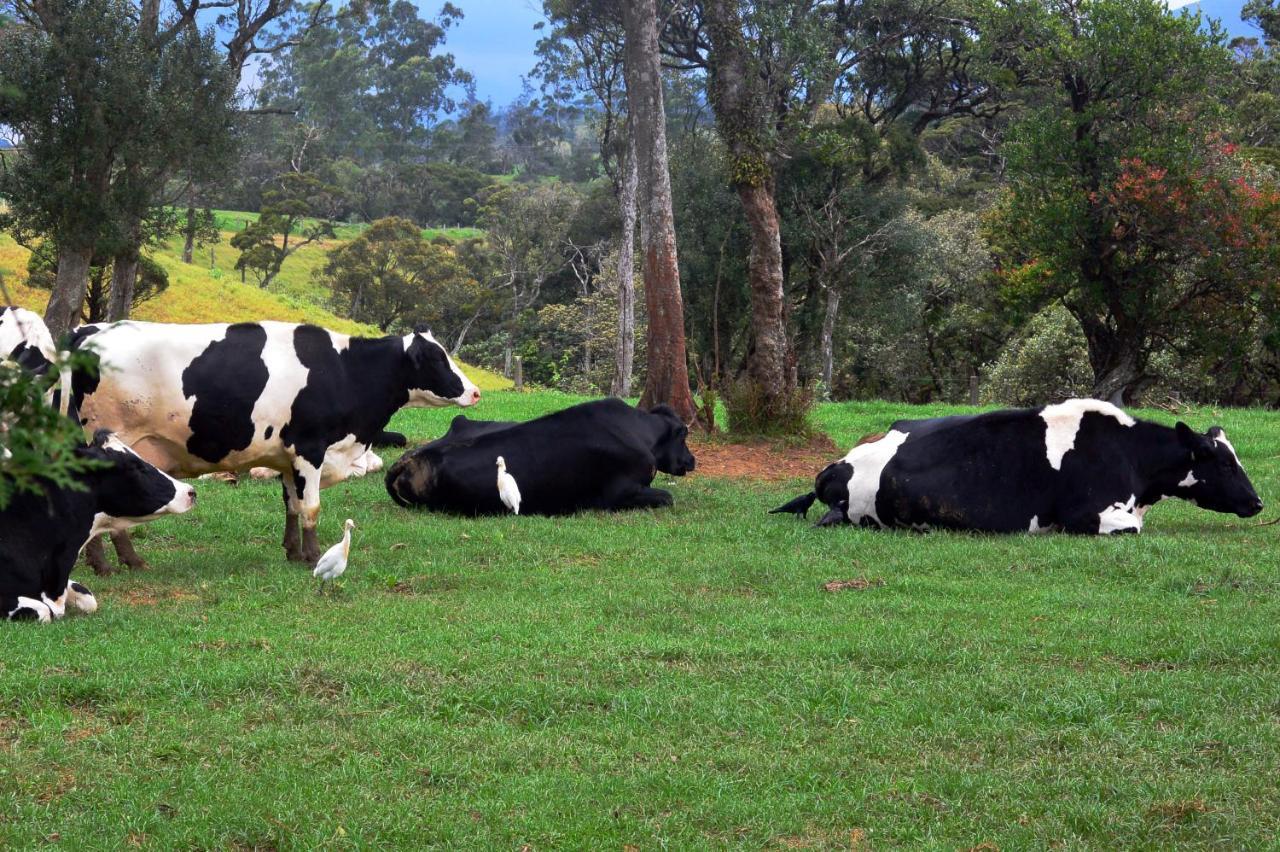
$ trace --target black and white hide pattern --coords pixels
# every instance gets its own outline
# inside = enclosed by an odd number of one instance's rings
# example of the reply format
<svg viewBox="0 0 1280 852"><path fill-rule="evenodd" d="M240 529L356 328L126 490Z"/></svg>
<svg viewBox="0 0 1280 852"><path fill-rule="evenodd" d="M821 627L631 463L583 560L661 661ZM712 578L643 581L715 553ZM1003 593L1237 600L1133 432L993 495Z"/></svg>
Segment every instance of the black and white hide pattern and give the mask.
<svg viewBox="0 0 1280 852"><path fill-rule="evenodd" d="M0 309L0 361L7 360L36 375L44 375L56 362L58 355L53 338L42 318L33 312L19 307L8 306ZM55 406L61 406L64 399L69 399L67 392L71 379L70 372L63 372L59 386L49 391L48 402ZM61 410L66 414L66 407Z"/></svg>
<svg viewBox="0 0 1280 852"><path fill-rule="evenodd" d="M75 477L84 490L75 490L46 483L42 493L19 492L0 515L0 613L10 620L28 619L45 622L62 617L69 609L92 613L98 605L89 589L69 578L79 552L90 538L105 531L120 530L167 515L185 513L195 505L195 490L160 471L104 430L96 434L91 444L77 449L76 455L102 464Z"/></svg>
<svg viewBox="0 0 1280 852"><path fill-rule="evenodd" d="M276 322L194 325L173 325L126 321L77 329L72 345L96 351L101 361L100 379L76 376L76 396L85 429L110 428L143 457L171 475L187 478L218 471L241 471L264 466L282 473L286 520L283 544L289 559L314 563L321 553L315 533L320 511L320 491L368 467L370 447L396 411L405 406L474 405L481 394L427 331L375 339L352 337L313 326Z"/></svg>
<svg viewBox="0 0 1280 852"><path fill-rule="evenodd" d="M1110 403L1089 399L1077 399L1034 409L996 411L979 415L896 421L884 436L861 444L817 475L814 491L772 511L803 515L817 499L830 507L820 524L851 523L872 527L939 528L1005 533L1060 531L1082 534L1138 533L1148 510L1162 499L1176 496L1209 510L1251 518L1264 508L1223 429L1215 427L1200 435L1181 422L1174 428L1136 419Z"/></svg>
<svg viewBox="0 0 1280 852"><path fill-rule="evenodd" d="M670 492L650 487L658 470L679 477L695 469L696 461L686 445L687 427L670 407L658 406L649 411L638 410L615 398L585 403L526 422L474 421L462 416L455 417L448 432L439 439L405 454L389 469L386 478L387 491L398 505L466 515L507 514L496 485L495 462L502 455L521 492L520 515L563 515L591 509L611 511L668 506L674 501Z"/></svg>

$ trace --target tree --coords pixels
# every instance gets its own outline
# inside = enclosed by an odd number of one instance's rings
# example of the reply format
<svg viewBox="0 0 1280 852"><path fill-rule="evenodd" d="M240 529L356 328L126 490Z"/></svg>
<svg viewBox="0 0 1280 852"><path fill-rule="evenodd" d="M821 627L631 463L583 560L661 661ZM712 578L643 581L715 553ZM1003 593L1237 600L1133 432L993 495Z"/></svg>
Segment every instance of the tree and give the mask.
<svg viewBox="0 0 1280 852"><path fill-rule="evenodd" d="M887 128L909 115L911 132L918 133L943 117L976 112L994 93L970 65L975 29L962 10L928 0L903 2L833 3L810 0L784 4L726 0L702 0L672 7L663 32L663 50L683 68L706 70L708 94L719 136L728 150L730 180L746 218L750 235L749 288L751 307L747 379L755 387L747 396L759 403L755 425L765 429L773 419L798 420L784 411L794 405L797 369L788 338L781 222L777 200L777 172L797 136L827 102L843 99L872 125Z"/></svg>
<svg viewBox="0 0 1280 852"><path fill-rule="evenodd" d="M648 313L648 362L640 406L647 408L659 404L669 404L687 424L696 419L689 385L683 311L668 160L662 74L658 41L658 15L656 0L636 0L624 4L624 25L626 33L626 73L630 128L639 183L642 268Z"/></svg>
<svg viewBox="0 0 1280 852"><path fill-rule="evenodd" d="M234 268L252 271L263 289L268 288L280 271L285 260L303 247L318 240L334 238L334 225L330 218L338 197L337 189L323 182L312 173L292 172L278 178L278 187L264 194L264 203L258 219L232 237L229 244L241 252Z"/></svg>
<svg viewBox="0 0 1280 852"><path fill-rule="evenodd" d="M1198 18L1170 14L1157 0L1084 0L1048 10L1019 7L1027 35L1008 59L1055 96L1015 126L1007 149L1011 190L994 231L1009 286L1042 301L1060 298L1082 326L1094 375L1093 395L1125 404L1155 378L1149 370L1152 353L1198 323L1213 328L1212 317L1258 284L1259 264L1266 268L1271 241L1257 225L1270 217L1269 191L1262 174L1242 170L1234 151L1214 139L1222 117L1209 94L1231 69L1217 33L1202 31Z"/></svg>
<svg viewBox="0 0 1280 852"><path fill-rule="evenodd" d="M177 0L167 10L162 0L88 0L2 0L0 13L13 19L0 46L0 77L12 82L0 98L0 122L15 128L23 138L24 152L0 189L8 203L8 226L21 234L55 238L60 252L57 279L45 316L53 333L64 332L81 308L92 253L104 240L117 245L116 287L121 309L127 309L132 270L142 238L138 232L139 210L154 206L173 156L198 150L209 140L200 132L200 116L217 120L221 112L208 110L210 103L228 104L243 65L251 56L282 50L292 42L271 32L270 24L299 10L293 0L222 0L216 6L233 11L216 19L224 37L225 63L209 64L214 37L198 28L202 3ZM301 13L312 22L324 16L327 4L321 1ZM174 111L186 98L191 110L178 116Z"/></svg>
<svg viewBox="0 0 1280 852"><path fill-rule="evenodd" d="M511 375L512 360L521 315L537 303L543 286L552 275L564 269L567 262L566 243L570 223L579 202L576 192L558 181L531 186L518 183L498 185L483 193L479 201L478 223L486 230L488 247L499 259L499 286L507 292L506 317L503 353L504 375Z"/></svg>
<svg viewBox="0 0 1280 852"><path fill-rule="evenodd" d="M601 165L610 180L620 210L622 251L617 252L618 327L614 336L614 376L610 393L622 397L630 397L635 355L635 306L634 253L639 177L634 138L626 113L625 38L621 9L611 0L584 3L565 0L548 0L543 4L544 14L556 25L551 34L539 42L539 73L557 97L565 99L574 91L587 91L594 99Z"/></svg>
<svg viewBox="0 0 1280 852"><path fill-rule="evenodd" d="M99 251L90 260L89 280L82 311L76 319L76 324L105 322L110 320L111 306L116 300L115 289L118 279L112 266L120 261L108 252ZM135 283L129 293L129 309L133 308L157 297L167 290L169 285L168 274L163 267L148 257L141 256L136 260ZM36 247L27 260L27 285L39 289L52 291L56 283L58 251L56 245L47 240Z"/></svg>
<svg viewBox="0 0 1280 852"><path fill-rule="evenodd" d="M447 317L454 319L459 311L475 310L480 298L480 285L470 276L449 247L424 240L416 225L405 219L392 217L376 221L354 240L331 253L322 273L323 279L332 290L336 307L354 320L376 325L384 332L397 328L411 328L421 323L436 324Z"/></svg>

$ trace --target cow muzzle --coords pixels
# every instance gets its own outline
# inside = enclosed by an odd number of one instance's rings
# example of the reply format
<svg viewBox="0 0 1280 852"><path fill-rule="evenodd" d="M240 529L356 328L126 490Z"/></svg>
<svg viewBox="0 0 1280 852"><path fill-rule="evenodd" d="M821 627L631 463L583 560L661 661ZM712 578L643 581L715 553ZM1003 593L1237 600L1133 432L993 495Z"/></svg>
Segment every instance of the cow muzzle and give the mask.
<svg viewBox="0 0 1280 852"><path fill-rule="evenodd" d="M177 514L182 514L194 508L196 501L196 490L192 487L180 483L177 487L177 493L173 500L165 507L164 513Z"/></svg>

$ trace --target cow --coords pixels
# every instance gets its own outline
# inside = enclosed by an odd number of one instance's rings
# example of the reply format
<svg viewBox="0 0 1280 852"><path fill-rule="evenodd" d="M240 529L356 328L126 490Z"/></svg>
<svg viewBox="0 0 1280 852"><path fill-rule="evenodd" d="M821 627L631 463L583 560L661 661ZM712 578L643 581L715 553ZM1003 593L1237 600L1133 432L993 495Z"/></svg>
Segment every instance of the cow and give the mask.
<svg viewBox="0 0 1280 852"><path fill-rule="evenodd" d="M897 421L881 438L857 445L850 453L818 474L813 491L771 511L805 515L816 499L831 507L819 525L853 523L868 527L943 528L1001 533L1061 531L1080 534L1139 533L1147 511L1164 498L1177 497L1213 511L1252 517L1264 508L1222 427L1214 426L1202 435L1180 422L1173 428L1135 418L1110 403L1089 399L1077 399L1033 409L1006 410L944 418Z"/></svg>
<svg viewBox="0 0 1280 852"><path fill-rule="evenodd" d="M6 359L11 360L23 368L38 375L44 375L60 358L52 336L42 318L33 312L16 306L7 306L0 310L0 360ZM70 370L63 367L59 388L50 389L48 396L50 403L59 406L63 414L68 414L69 395L67 391L71 380Z"/></svg>
<svg viewBox="0 0 1280 852"><path fill-rule="evenodd" d="M443 437L405 454L387 471L386 490L397 504L463 515L490 515L506 513L496 485L495 461L502 455L522 494L521 515L565 515L584 510L620 510L669 506L674 501L670 492L649 487L658 470L679 477L695 469L696 461L686 445L687 427L672 409L662 404L644 412L614 398L577 405L527 422L473 421L460 414Z"/></svg>
<svg viewBox="0 0 1280 852"><path fill-rule="evenodd" d="M167 515L187 513L195 504L195 490L160 471L125 446L117 437L103 430L96 433L90 443L75 450L76 457L93 463L92 467L73 476L80 489L59 486L45 480L36 492L17 492L0 515L0 612L8 619L47 622L60 617L69 609L92 613L98 605L89 589L68 579L80 550L91 538L106 531L120 530Z"/></svg>
<svg viewBox="0 0 1280 852"><path fill-rule="evenodd" d="M85 429L110 428L145 459L171 475L188 478L212 472L267 467L282 473L286 520L283 545L288 559L314 564L320 554L316 531L320 510L320 490L348 478L395 412L405 406L474 405L481 394L427 330L375 339L348 336L311 325L266 321L229 324L177 325L124 321L112 324L82 326L72 333L72 347L96 352L101 364L98 378L77 374L73 381L74 394Z"/></svg>

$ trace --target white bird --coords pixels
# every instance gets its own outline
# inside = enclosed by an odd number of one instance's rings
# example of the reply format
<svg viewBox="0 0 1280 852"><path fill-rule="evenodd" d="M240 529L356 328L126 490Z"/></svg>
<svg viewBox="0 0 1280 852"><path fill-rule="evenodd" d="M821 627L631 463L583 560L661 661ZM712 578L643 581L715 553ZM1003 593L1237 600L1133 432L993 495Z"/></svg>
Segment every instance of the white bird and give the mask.
<svg viewBox="0 0 1280 852"><path fill-rule="evenodd" d="M498 472L497 477L497 488L502 501L514 514L518 515L521 501L521 495L516 480L507 472L505 461L502 456L498 456L496 462Z"/></svg>
<svg viewBox="0 0 1280 852"><path fill-rule="evenodd" d="M319 559L313 572L313 576L323 581L334 581L345 572L348 562L351 540L351 534L355 524L353 520L348 518L344 524L344 534L342 540L326 551Z"/></svg>

